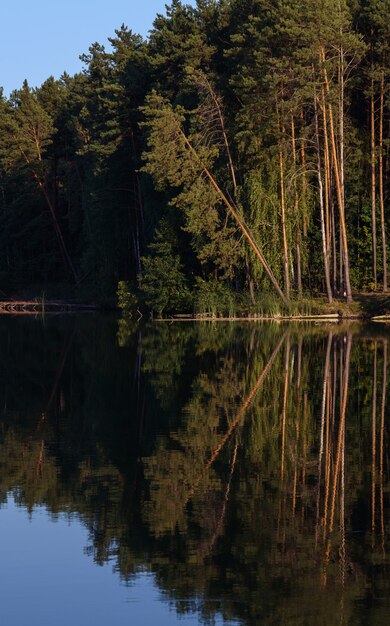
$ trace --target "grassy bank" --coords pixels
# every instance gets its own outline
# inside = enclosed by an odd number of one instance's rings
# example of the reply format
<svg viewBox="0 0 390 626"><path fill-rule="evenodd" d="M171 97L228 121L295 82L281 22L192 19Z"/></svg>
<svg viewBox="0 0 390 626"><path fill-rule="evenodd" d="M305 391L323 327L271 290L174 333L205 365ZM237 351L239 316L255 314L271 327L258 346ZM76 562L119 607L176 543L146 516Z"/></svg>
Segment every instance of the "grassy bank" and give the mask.
<svg viewBox="0 0 390 626"><path fill-rule="evenodd" d="M324 297L308 297L292 299L286 307L277 296L267 293L257 294L255 304L241 294L236 295L229 292L216 294L208 293L201 299L194 299L185 310L166 310L162 312L153 312L153 319L197 320L208 319L242 319L246 320L257 319L288 319L309 318L366 319L390 316L390 295L371 292L360 292L354 294L352 303L348 304L343 300L335 300L330 305ZM73 304L75 309L82 307L88 308L92 307L103 310L116 310L119 305L124 314L136 318L140 317L140 312L149 319L150 311L143 301L138 301L133 295L123 296L116 302L114 298L105 298L85 288L78 289L60 286L43 286L35 289L25 290L7 297L3 296L0 300L35 304L35 310L41 303L49 313L51 303L62 303L71 309Z"/></svg>
<svg viewBox="0 0 390 626"><path fill-rule="evenodd" d="M343 300L335 300L330 305L325 298L318 297L314 298L304 298L291 300L287 307L280 300L272 295L267 294L254 304L235 302L221 303L213 302L209 304L205 302L203 307L197 307L194 313L174 313L163 317L178 320L227 319L231 320L238 319L293 319L324 318L368 320L373 318L390 316L390 295L370 293L355 293L352 303L347 303Z"/></svg>

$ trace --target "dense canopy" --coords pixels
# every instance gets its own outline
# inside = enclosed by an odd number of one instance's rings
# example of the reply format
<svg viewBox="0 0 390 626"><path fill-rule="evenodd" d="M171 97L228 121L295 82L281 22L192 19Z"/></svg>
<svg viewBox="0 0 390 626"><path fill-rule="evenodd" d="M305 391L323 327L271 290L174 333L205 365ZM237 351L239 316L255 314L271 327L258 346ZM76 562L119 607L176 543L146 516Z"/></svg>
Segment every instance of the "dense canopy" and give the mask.
<svg viewBox="0 0 390 626"><path fill-rule="evenodd" d="M37 293L53 285L111 302L119 281L127 281L143 305L160 312L217 307L228 310L236 301L253 307L271 292L285 301L308 294L351 299L353 289L387 289L387 233L388 229L390 94L388 83L390 44L389 0L198 0L195 7L173 0L165 15L158 15L147 42L122 25L106 47L95 42L83 56L84 72L49 79L38 89L25 83L8 98L0 97L0 289L8 295L29 288Z"/></svg>

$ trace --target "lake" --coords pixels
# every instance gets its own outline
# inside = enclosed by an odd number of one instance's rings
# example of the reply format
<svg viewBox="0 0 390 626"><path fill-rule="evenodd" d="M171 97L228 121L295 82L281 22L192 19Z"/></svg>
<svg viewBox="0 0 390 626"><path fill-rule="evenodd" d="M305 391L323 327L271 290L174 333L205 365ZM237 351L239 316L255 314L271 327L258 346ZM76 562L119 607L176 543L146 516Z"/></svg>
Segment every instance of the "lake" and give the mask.
<svg viewBox="0 0 390 626"><path fill-rule="evenodd" d="M386 325L331 325L259 323L149 323L142 325L99 314L42 317L2 316L0 325L1 359L0 396L0 577L2 622L8 626L59 626L190 625L205 624L222 625L377 625L390 623L390 526L389 389L390 331Z"/></svg>

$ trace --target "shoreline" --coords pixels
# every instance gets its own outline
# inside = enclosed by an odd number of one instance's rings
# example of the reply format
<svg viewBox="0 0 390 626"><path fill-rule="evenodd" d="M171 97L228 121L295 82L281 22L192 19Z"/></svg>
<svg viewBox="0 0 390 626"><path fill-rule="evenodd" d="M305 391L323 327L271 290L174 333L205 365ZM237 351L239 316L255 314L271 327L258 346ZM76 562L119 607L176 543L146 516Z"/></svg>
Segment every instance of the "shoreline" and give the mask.
<svg viewBox="0 0 390 626"><path fill-rule="evenodd" d="M374 322L390 323L390 315L369 317L362 315L356 315L342 316L335 314L333 315L322 315L274 316L258 316L236 317L201 316L195 317L191 316L185 318L172 316L164 318L153 318L153 322L164 323L201 322L249 322L253 323L260 322L267 322L271 321L280 323L285 322L306 322L341 323L347 321L363 323Z"/></svg>
<svg viewBox="0 0 390 626"><path fill-rule="evenodd" d="M317 298L291 302L291 312L280 310L268 313L266 312L241 309L231 315L227 315L222 312L188 313L175 313L169 314L165 317L150 315L151 319L156 322L174 323L181 322L259 322L263 321L284 322L307 322L340 323L344 321L390 323L390 296L386 294L361 292L354 294L354 301L350 305L343 301L334 301L331 306L322 298ZM47 299L35 297L31 299L27 298L11 298L0 300L0 315L39 315L84 312L99 312L109 311L119 313L119 309L111 303L108 307L102 303L90 302L79 302L65 299ZM138 313L143 316L137 308Z"/></svg>

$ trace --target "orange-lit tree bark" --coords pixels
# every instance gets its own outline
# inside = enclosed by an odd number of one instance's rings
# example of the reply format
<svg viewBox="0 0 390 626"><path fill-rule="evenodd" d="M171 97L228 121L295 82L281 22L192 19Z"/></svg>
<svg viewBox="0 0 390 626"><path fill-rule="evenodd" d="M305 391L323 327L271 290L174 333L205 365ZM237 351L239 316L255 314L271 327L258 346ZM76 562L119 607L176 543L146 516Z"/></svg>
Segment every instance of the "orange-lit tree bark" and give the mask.
<svg viewBox="0 0 390 626"><path fill-rule="evenodd" d="M385 216L384 191L384 175L383 158L384 146L383 137L384 115L384 96L385 86L384 71L382 67L381 75L380 92L379 130L379 191L380 213L381 224L382 246L383 268L383 291L387 293L387 256L386 239Z"/></svg>
<svg viewBox="0 0 390 626"><path fill-rule="evenodd" d="M342 121L342 130L340 130L340 141L337 142L332 103L329 99L330 92L330 88L327 69L325 64L326 62L325 52L323 48L321 55L321 60L323 64L323 74L326 91L328 98L327 106L328 110L330 137L333 167L335 178L336 191L339 210L341 240L339 245L342 249L342 254L346 296L347 302L352 302L352 292L350 278L350 269L347 234L345 216L344 193L344 149L343 120L339 119L339 125ZM340 87L342 93L340 96L340 114L343 119L344 83ZM339 143L339 155L337 148L337 143ZM343 76L343 69L341 73Z"/></svg>
<svg viewBox="0 0 390 626"><path fill-rule="evenodd" d="M327 237L327 229L329 233L329 228L326 228L325 218L324 203L323 178L321 160L321 154L319 134L317 96L315 91L314 96L315 131L315 138L317 157L317 174L319 194L320 213L320 217L322 241L324 266L325 282L328 302L332 304L332 291L330 278L329 259L329 247ZM325 169L325 181L327 177L327 173ZM326 194L326 200L328 203L328 198Z"/></svg>
<svg viewBox="0 0 390 626"><path fill-rule="evenodd" d="M377 252L376 229L376 156L375 133L375 87L374 78L371 81L371 92L370 115L371 139L371 197L372 229L372 247L373 267L374 289L377 290Z"/></svg>

